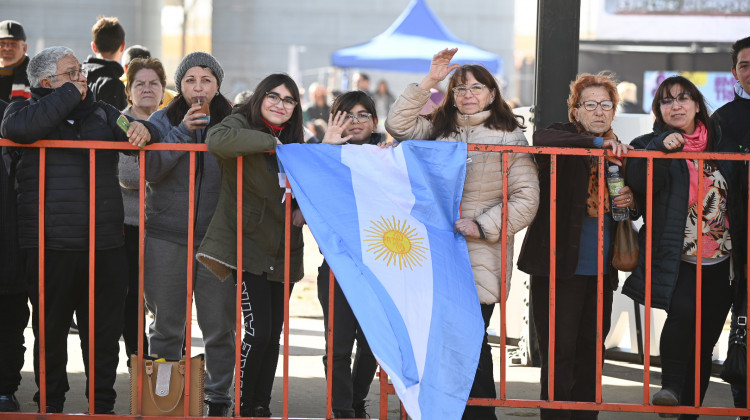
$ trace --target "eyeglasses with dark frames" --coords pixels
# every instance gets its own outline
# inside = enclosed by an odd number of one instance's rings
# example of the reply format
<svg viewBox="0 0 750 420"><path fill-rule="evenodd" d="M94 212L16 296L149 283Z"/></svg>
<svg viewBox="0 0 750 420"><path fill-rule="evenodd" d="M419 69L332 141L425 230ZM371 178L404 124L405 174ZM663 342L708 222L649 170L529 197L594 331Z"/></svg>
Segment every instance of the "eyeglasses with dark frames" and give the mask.
<svg viewBox="0 0 750 420"><path fill-rule="evenodd" d="M67 72L51 75L47 77L50 78L54 78L58 76L67 75L68 75L69 79L71 82L75 82L79 80L81 74L85 78L88 74L88 69L84 68L81 67L81 68Z"/></svg>
<svg viewBox="0 0 750 420"><path fill-rule="evenodd" d="M270 103L275 105L279 103L279 102L283 102L283 107L286 109L292 109L296 106L298 102L292 98L287 96L283 98L277 93L272 91L273 92L266 92L265 94Z"/></svg>
<svg viewBox="0 0 750 420"><path fill-rule="evenodd" d="M588 111L595 111L600 105L603 111L608 111L614 108L614 101L603 101L599 102L593 101L584 101L577 104L578 107L582 107Z"/></svg>
<svg viewBox="0 0 750 420"><path fill-rule="evenodd" d="M674 102L676 102L681 105L686 105L691 99L692 101L692 97L688 92L684 92L674 97L666 97L659 100L661 106L668 107L672 106Z"/></svg>

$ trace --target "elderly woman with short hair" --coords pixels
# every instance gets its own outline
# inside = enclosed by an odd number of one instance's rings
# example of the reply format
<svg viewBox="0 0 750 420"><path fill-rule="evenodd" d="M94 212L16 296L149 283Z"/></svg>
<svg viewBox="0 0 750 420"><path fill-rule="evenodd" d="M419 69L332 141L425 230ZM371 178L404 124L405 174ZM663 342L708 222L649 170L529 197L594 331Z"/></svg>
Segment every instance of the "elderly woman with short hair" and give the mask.
<svg viewBox="0 0 750 420"><path fill-rule="evenodd" d="M586 156L558 156L556 174L558 178L556 196L566 198L557 202L555 255L556 259L556 309L555 314L556 330L554 356L554 398L558 401L594 401L596 388L597 286L598 275L602 273L604 280L604 295L601 336L605 337L609 330L613 292L618 287L617 271L610 267L615 224L611 214L611 203L606 189L603 203L599 202L599 183L598 158ZM619 156L633 148L620 142L611 127L618 101L618 96L615 83L607 74L596 74L581 74L570 85L570 94L568 98L569 122L553 124L545 129L539 129L533 134L534 146L595 148L611 149ZM537 155L541 193L541 207L525 236L518 264L519 269L531 275L531 303L542 360L541 379L541 399L548 399L550 266L550 155ZM541 409L541 419L566 418L597 418L598 412ZM636 207L629 187L622 187L614 201L615 206L628 208L632 217L636 217ZM604 205L603 242L604 247L603 266L598 265L599 222L598 211ZM612 164L621 165L620 159L611 157Z"/></svg>

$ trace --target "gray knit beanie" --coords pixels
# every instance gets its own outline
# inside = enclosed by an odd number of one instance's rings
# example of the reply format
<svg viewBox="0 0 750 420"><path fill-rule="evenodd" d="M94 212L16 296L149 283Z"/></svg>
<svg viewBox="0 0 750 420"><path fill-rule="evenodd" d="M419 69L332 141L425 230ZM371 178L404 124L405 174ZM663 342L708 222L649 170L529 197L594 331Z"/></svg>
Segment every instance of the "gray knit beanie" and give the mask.
<svg viewBox="0 0 750 420"><path fill-rule="evenodd" d="M209 68L217 79L218 85L220 88L224 75L223 69L216 59L210 54L203 52L194 52L185 56L181 61L176 70L174 79L176 88L181 95L181 81L187 71L191 68L197 66Z"/></svg>

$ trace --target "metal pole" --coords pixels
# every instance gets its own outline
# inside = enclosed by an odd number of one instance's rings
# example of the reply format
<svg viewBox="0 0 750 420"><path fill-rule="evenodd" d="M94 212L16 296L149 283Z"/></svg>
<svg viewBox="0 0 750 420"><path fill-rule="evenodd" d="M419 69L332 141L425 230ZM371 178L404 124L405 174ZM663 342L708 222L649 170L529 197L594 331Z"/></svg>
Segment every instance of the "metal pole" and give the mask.
<svg viewBox="0 0 750 420"><path fill-rule="evenodd" d="M535 90L534 121L535 127L547 128L552 122L563 122L568 120L566 99L569 93L569 83L574 80L578 70L580 11L581 0L575 0L561 1L557 0L538 0L536 64L535 73Z"/></svg>

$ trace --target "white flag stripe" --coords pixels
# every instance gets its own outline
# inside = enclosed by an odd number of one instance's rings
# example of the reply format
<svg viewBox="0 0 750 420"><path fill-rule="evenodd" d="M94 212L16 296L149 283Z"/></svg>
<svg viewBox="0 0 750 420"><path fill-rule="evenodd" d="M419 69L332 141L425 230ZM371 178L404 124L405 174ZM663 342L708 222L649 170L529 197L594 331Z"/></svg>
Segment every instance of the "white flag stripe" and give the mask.
<svg viewBox="0 0 750 420"><path fill-rule="evenodd" d="M410 336L417 369L420 378L424 370L431 317L427 315L432 313L432 264L426 227L409 214L416 200L411 191L407 168L401 148L379 149L375 146L359 146L349 145L342 148L342 163L350 167L352 174L352 184L355 194L362 241L362 255L363 261L383 284L401 314ZM403 222L413 231L412 235L421 240L421 246L427 249L420 254L422 258L414 257L416 263L409 267L399 267L398 263L387 264L382 256L376 260L376 254L368 250L370 242L366 242L371 233L374 222L381 221L382 208L392 210L397 223ZM375 153L367 148L378 149ZM389 168L388 173L383 173L385 168ZM420 251L412 248L412 252Z"/></svg>

